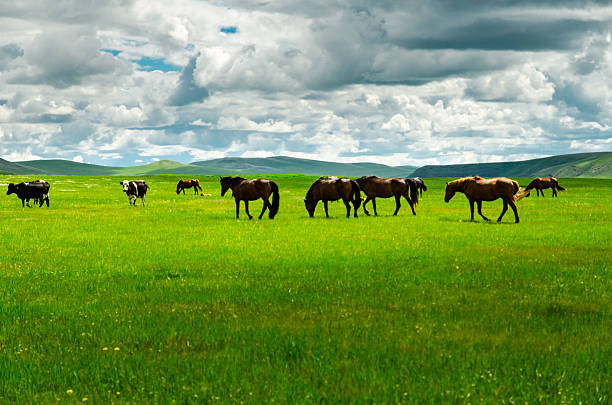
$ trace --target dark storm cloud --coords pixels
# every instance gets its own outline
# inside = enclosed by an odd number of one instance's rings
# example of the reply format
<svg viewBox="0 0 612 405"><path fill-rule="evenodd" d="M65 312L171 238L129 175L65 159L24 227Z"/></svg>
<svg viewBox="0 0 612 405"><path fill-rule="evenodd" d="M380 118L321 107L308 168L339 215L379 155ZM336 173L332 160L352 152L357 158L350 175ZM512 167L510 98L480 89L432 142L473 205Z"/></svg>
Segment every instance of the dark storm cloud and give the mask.
<svg viewBox="0 0 612 405"><path fill-rule="evenodd" d="M451 49L464 50L469 49L531 51L556 50L570 49L580 44L582 36L592 32L600 32L607 26L600 22L569 19L545 22L535 21L519 21L504 19L481 19L466 26L454 27L434 34L430 37L419 37L396 41L398 45L410 49Z"/></svg>
<svg viewBox="0 0 612 405"><path fill-rule="evenodd" d="M16 44L8 44L6 45L0 46L0 70L4 70L8 65L12 61L17 58L23 56L24 52L20 46Z"/></svg>
<svg viewBox="0 0 612 405"><path fill-rule="evenodd" d="M198 55L194 56L196 57L191 58L189 62L184 68L179 80L178 86L167 102L171 106L184 106L193 103L201 102L210 95L208 89L198 86L194 81L194 72Z"/></svg>

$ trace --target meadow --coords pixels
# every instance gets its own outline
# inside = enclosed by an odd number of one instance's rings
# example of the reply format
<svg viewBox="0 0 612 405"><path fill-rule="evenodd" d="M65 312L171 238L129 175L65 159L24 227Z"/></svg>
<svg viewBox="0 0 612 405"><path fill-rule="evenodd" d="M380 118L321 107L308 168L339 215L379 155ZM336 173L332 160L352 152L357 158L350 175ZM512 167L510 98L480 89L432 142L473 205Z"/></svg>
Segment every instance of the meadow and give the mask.
<svg viewBox="0 0 612 405"><path fill-rule="evenodd" d="M234 219L234 202L229 193L222 199L217 176L198 176L208 197L174 194L178 175L143 176L151 186L144 207L130 207L116 177L43 176L51 183L50 208L23 208L15 195L5 196L7 182L24 180L24 176L1 176L0 185L0 403L225 403L608 403L612 401L612 248L612 179L560 179L566 190L557 198L532 196L517 203L521 224L514 224L511 210L501 223L469 222L469 205L461 193L444 204L444 179L425 179L428 186L414 217L406 203L393 218L394 201L378 200L379 217L346 218L342 203L330 203L330 219L325 218L321 203L314 218L308 218L302 199L316 176L270 175L282 191L278 217L248 221L241 206L241 220ZM495 219L503 208L500 200L483 205L484 214ZM260 214L261 202L251 203L251 214Z"/></svg>

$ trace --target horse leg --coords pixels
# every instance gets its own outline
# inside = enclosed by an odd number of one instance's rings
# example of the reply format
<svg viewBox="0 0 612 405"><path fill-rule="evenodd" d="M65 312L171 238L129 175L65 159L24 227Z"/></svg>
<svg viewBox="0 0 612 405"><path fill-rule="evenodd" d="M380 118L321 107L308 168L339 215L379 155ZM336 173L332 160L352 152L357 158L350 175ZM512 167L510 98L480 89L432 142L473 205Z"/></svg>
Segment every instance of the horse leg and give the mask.
<svg viewBox="0 0 612 405"><path fill-rule="evenodd" d="M270 203L269 203L268 199L264 198L262 198L263 202L263 207L261 212L258 218L258 219L262 219L263 216Z"/></svg>
<svg viewBox="0 0 612 405"><path fill-rule="evenodd" d="M503 199L503 209L501 215L498 217L497 222L500 222L505 214L507 210L508 206L507 200Z"/></svg>
<svg viewBox="0 0 612 405"><path fill-rule="evenodd" d="M489 219L483 215L481 210L482 208L482 201L480 200L478 200L477 203L478 212L481 217L486 221L490 221L490 219Z"/></svg>
<svg viewBox="0 0 612 405"><path fill-rule="evenodd" d="M350 216L350 210L351 212L350 204L349 200L343 199L343 201L347 210L347 218L351 217Z"/></svg>
<svg viewBox="0 0 612 405"><path fill-rule="evenodd" d="M239 219L239 212L240 200L237 198L235 198L236 212L236 218Z"/></svg>
<svg viewBox="0 0 612 405"><path fill-rule="evenodd" d="M516 206L513 201L509 200L508 203L514 212L515 216L515 223L519 223L519 218Z"/></svg>
<svg viewBox="0 0 612 405"><path fill-rule="evenodd" d="M377 212L376 203L375 197L372 198L372 203L374 211L375 216L377 216Z"/></svg>
<svg viewBox="0 0 612 405"><path fill-rule="evenodd" d="M357 203L356 201L352 201L352 203L354 211L354 217L356 218L358 217L357 210Z"/></svg>
<svg viewBox="0 0 612 405"><path fill-rule="evenodd" d="M252 217L249 212L249 205L248 200L244 200L245 202L245 208L247 215L251 221Z"/></svg>
<svg viewBox="0 0 612 405"><path fill-rule="evenodd" d="M544 196L543 189L541 189L540 192L542 196L543 198Z"/></svg>
<svg viewBox="0 0 612 405"><path fill-rule="evenodd" d="M552 189L553 197L557 197L557 192L555 187L553 185Z"/></svg>
<svg viewBox="0 0 612 405"><path fill-rule="evenodd" d="M326 218L329 218L328 211L328 200L323 200L324 210L325 210Z"/></svg>
<svg viewBox="0 0 612 405"><path fill-rule="evenodd" d="M395 195L396 207L395 211L393 215L396 216L401 206L401 204L400 200L401 196L399 195Z"/></svg>
<svg viewBox="0 0 612 405"><path fill-rule="evenodd" d="M405 196L404 197L409 204L411 208L413 215L416 215L416 213L414 209L414 205L413 204L407 193L403 195Z"/></svg>
<svg viewBox="0 0 612 405"><path fill-rule="evenodd" d="M470 205L471 213L471 221L474 221L474 201L470 199L469 201Z"/></svg>
<svg viewBox="0 0 612 405"><path fill-rule="evenodd" d="M370 197L366 197L366 199L363 203L363 207L364 213L368 216L370 216L370 214L366 208L366 203L370 201Z"/></svg>

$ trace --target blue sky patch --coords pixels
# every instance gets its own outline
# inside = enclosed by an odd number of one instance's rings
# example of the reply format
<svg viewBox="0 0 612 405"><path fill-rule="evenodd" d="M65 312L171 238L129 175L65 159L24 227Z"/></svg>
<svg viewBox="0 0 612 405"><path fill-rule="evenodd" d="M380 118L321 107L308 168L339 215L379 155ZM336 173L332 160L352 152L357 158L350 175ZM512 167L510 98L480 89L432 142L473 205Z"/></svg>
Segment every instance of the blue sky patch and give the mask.
<svg viewBox="0 0 612 405"><path fill-rule="evenodd" d="M234 26L228 26L226 27L222 27L220 28L220 32L227 34L236 34L238 31L238 27Z"/></svg>
<svg viewBox="0 0 612 405"><path fill-rule="evenodd" d="M113 56L117 56L123 51L113 49L109 49L103 48L99 50L102 52L109 53L113 55Z"/></svg>
<svg viewBox="0 0 612 405"><path fill-rule="evenodd" d="M176 71L180 71L183 69L179 66L167 63L164 58L151 58L146 56L139 59L132 60L136 63L141 67L137 70L144 71L160 71L165 72Z"/></svg>

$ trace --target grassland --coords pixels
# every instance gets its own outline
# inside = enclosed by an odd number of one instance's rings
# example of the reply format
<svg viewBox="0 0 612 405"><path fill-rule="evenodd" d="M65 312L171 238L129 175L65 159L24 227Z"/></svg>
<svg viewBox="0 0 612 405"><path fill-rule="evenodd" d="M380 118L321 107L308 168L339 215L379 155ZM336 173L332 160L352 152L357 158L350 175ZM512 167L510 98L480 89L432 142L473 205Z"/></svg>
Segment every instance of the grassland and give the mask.
<svg viewBox="0 0 612 405"><path fill-rule="evenodd" d="M431 180L414 218L406 206L394 218L392 201L379 201L379 217L344 218L342 204L330 204L331 219L325 219L319 206L315 218L308 218L302 200L313 176L269 175L281 188L281 209L276 220L234 220L234 199L219 196L218 176L200 176L207 197L174 194L177 176L146 176L151 186L145 207L129 207L116 177L45 177L51 184L51 207L24 209L14 195L0 197L0 397L1 403L249 403L610 403L612 393L612 281L610 275L612 227L612 180L562 179L559 199L530 197L518 203L521 224L515 225L509 212L502 223L469 222L469 206L460 194L447 205L442 201L444 180ZM502 210L500 201L484 204L484 213L493 218ZM15 176L0 176L0 184L22 179ZM258 213L261 205L255 202L250 210Z"/></svg>

